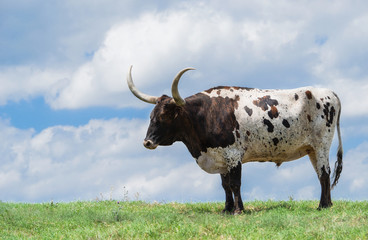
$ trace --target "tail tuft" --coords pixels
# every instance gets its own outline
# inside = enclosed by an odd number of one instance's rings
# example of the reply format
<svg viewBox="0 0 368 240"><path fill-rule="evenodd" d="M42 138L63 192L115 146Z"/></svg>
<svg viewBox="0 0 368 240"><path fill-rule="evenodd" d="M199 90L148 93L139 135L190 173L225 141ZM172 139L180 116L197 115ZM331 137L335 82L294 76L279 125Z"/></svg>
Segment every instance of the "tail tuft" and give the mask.
<svg viewBox="0 0 368 240"><path fill-rule="evenodd" d="M333 178L334 180L331 186L331 189L333 189L336 185L337 184L341 173L343 168L343 164L342 160L343 152L342 147L339 146L338 152L337 155L337 162L336 160L334 169Z"/></svg>
<svg viewBox="0 0 368 240"><path fill-rule="evenodd" d="M331 189L333 189L336 185L337 184L341 173L343 168L343 161L342 163L343 155L343 151L341 135L340 128L340 120L341 110L341 106L340 99L339 101L340 108L338 114L336 128L337 126L338 140L339 142L337 156L337 160L335 163L334 171L333 176L333 182L331 186ZM338 99L337 95L335 93L335 95L337 98Z"/></svg>

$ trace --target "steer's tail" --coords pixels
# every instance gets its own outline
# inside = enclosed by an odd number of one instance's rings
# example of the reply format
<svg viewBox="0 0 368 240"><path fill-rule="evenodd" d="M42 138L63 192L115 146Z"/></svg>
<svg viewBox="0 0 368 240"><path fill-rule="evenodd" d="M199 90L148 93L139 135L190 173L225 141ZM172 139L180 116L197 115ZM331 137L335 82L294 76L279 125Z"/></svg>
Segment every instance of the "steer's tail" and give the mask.
<svg viewBox="0 0 368 240"><path fill-rule="evenodd" d="M338 182L341 172L342 172L343 164L342 160L343 156L343 150L341 137L340 128L340 123L341 107L341 103L337 95L335 93L335 95L338 100L339 105L339 109L337 119L337 124L336 124L338 136L339 145L338 146L337 156L337 160L335 163L334 171L333 176L332 178L334 179L332 185L331 184L331 189L333 189L336 185Z"/></svg>

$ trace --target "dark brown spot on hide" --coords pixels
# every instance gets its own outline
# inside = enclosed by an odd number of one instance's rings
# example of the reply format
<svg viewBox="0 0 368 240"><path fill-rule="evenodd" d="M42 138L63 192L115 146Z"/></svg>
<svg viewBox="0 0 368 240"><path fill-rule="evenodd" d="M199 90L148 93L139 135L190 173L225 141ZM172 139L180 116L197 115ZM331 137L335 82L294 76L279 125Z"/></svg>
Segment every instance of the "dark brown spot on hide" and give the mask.
<svg viewBox="0 0 368 240"><path fill-rule="evenodd" d="M308 113L307 118L309 122L313 121L311 119L311 117Z"/></svg>
<svg viewBox="0 0 368 240"><path fill-rule="evenodd" d="M333 124L333 119L335 115L335 111L336 113L334 106L330 107L330 103L328 102L322 106L325 108L323 109L324 117L322 114L322 118L326 119L326 125L327 127L331 127L332 122Z"/></svg>
<svg viewBox="0 0 368 240"><path fill-rule="evenodd" d="M333 106L332 106L330 110L330 118L329 118L331 125L333 122L333 118L335 115L335 110Z"/></svg>
<svg viewBox="0 0 368 240"><path fill-rule="evenodd" d="M246 133L249 137L250 136L250 132L248 131L246 131Z"/></svg>
<svg viewBox="0 0 368 240"><path fill-rule="evenodd" d="M267 126L267 131L269 132L273 132L274 129L274 125L269 121L270 120L264 119L263 123Z"/></svg>
<svg viewBox="0 0 368 240"><path fill-rule="evenodd" d="M212 89L205 90L205 92L208 92L206 93L211 94L212 91L216 89L210 88Z"/></svg>
<svg viewBox="0 0 368 240"><path fill-rule="evenodd" d="M296 102L299 98L298 94L295 93L294 97L295 99Z"/></svg>
<svg viewBox="0 0 368 240"><path fill-rule="evenodd" d="M235 96L234 108L237 109L238 109L238 101L240 100L240 96L238 95Z"/></svg>
<svg viewBox="0 0 368 240"><path fill-rule="evenodd" d="M246 106L244 108L248 115L251 116L252 116L253 110Z"/></svg>
<svg viewBox="0 0 368 240"><path fill-rule="evenodd" d="M240 138L240 134L238 130L236 130L236 133L235 131L237 138Z"/></svg>
<svg viewBox="0 0 368 240"><path fill-rule="evenodd" d="M311 91L307 90L305 93L308 99L312 99L312 95Z"/></svg>
<svg viewBox="0 0 368 240"><path fill-rule="evenodd" d="M271 110L269 112L268 110L268 115L271 119L276 118L280 115L279 114L277 108L275 106L271 106Z"/></svg>
<svg viewBox="0 0 368 240"><path fill-rule="evenodd" d="M274 99L271 99L269 95L265 96L261 98L258 98L258 100L254 100L253 103L255 105L259 107L264 111L268 110L268 106L273 107L271 106L276 106L278 105L278 101Z"/></svg>
<svg viewBox="0 0 368 240"><path fill-rule="evenodd" d="M279 144L279 139L278 138L274 138L272 139L274 146L277 146L278 142Z"/></svg>
<svg viewBox="0 0 368 240"><path fill-rule="evenodd" d="M317 110L318 109L322 108L321 107L319 103L316 103Z"/></svg>
<svg viewBox="0 0 368 240"><path fill-rule="evenodd" d="M290 128L290 124L289 123L285 118L282 122L282 124L285 126L283 127Z"/></svg>

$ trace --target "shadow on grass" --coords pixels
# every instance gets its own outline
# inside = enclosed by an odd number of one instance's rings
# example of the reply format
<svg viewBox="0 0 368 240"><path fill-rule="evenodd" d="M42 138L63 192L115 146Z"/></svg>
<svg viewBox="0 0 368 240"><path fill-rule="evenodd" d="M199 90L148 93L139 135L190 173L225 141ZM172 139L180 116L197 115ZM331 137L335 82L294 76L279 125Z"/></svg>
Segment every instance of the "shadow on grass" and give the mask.
<svg viewBox="0 0 368 240"><path fill-rule="evenodd" d="M317 212L318 203L310 202L306 202L301 205L301 202L289 201L276 202L270 201L266 201L264 202L260 202L245 204L244 211L243 209L243 214L247 214L248 215L261 212L278 211L286 211L284 210L290 211L301 210L309 212L315 211Z"/></svg>
<svg viewBox="0 0 368 240"><path fill-rule="evenodd" d="M244 202L244 209L242 215L249 215L262 212L279 211L297 211L301 210L309 212L317 211L318 203L312 201L308 202L288 201L255 201L253 202ZM187 206L181 205L174 207L179 210L183 213L187 213L208 214L233 215L233 212L223 212L223 209L226 203L216 203L207 205L203 204L196 204Z"/></svg>
<svg viewBox="0 0 368 240"><path fill-rule="evenodd" d="M268 200L270 201L258 201L244 202L244 209L242 215L249 215L262 212L279 211L290 211L290 212L302 210L308 212L318 212L318 201L274 201ZM186 204L169 204L183 214L187 214L191 213L196 214L211 214L230 215L234 215L230 212L223 212L223 209L226 203L219 202L214 203L208 203Z"/></svg>

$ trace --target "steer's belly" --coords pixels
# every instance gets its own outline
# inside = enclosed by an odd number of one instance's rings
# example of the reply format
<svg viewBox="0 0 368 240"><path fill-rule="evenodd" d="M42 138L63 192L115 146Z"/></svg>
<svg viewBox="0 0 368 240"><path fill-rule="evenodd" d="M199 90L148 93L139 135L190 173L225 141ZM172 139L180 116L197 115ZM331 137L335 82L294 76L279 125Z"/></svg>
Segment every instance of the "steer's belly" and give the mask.
<svg viewBox="0 0 368 240"><path fill-rule="evenodd" d="M269 151L265 150L260 152L250 151L244 154L244 156L242 160L243 163L250 162L273 162L279 165L284 162L291 161L298 159L308 154L312 151L313 151L311 147L307 146L303 146L303 147L296 148L294 149L277 151L278 150Z"/></svg>
<svg viewBox="0 0 368 240"><path fill-rule="evenodd" d="M235 145L224 148L220 147L216 148L208 148L205 152L201 152L201 155L197 159L197 164L205 171L212 174L218 173L223 174L229 172L230 169L237 166L239 162L245 163L248 162L273 162L279 165L284 162L295 160L300 158L304 156L314 150L309 146L304 146L293 148L281 147L278 149L260 148L248 149L248 151L244 151L238 146Z"/></svg>

